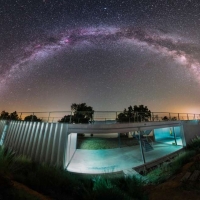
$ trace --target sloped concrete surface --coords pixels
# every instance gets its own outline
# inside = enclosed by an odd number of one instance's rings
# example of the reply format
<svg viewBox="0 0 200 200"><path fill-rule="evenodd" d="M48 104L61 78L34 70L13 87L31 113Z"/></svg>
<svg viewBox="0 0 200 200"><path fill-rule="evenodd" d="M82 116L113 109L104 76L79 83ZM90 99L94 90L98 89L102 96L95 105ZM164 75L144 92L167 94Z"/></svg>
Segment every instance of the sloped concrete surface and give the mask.
<svg viewBox="0 0 200 200"><path fill-rule="evenodd" d="M128 147L112 149L96 150L87 150L77 149L70 163L67 167L67 170L71 172L82 173L93 174L110 173L128 169L136 167L144 164L139 145L136 146ZM144 152L146 162L150 162L172 153L181 149L182 149L182 146L177 146L168 144L160 143L156 143L153 150L149 152Z"/></svg>

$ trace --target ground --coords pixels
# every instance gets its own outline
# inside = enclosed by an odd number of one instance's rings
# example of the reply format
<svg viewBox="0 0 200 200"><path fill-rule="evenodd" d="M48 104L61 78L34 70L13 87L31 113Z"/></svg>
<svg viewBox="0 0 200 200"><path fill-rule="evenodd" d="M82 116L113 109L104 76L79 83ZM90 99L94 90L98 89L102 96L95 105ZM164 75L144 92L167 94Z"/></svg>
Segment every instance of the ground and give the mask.
<svg viewBox="0 0 200 200"><path fill-rule="evenodd" d="M190 171L194 170L194 166L195 164L200 162L200 154L199 154L192 159L192 161L183 166L181 170L167 181L163 183L156 186L148 186L145 188L148 194L149 200L161 200L159 199L166 200L170 200L168 199L175 200L181 200L185 199L190 200L200 200L200 182L199 180L193 181L188 181L190 180L185 181L181 181L182 177L189 171ZM20 190L23 190L28 193L42 200L49 200L52 199L39 193L27 187L22 184L16 182L12 182L14 183L14 187Z"/></svg>
<svg viewBox="0 0 200 200"><path fill-rule="evenodd" d="M161 200L159 199L166 200L170 200L168 199L175 200L181 200L185 199L190 200L200 200L200 182L198 178L196 181L191 181L187 180L185 181L181 181L182 177L189 171L191 172L194 170L194 166L198 163L200 162L199 157L200 159L200 155L198 155L194 157L192 161L183 166L179 173L172 177L167 181L163 183L156 186L148 186L147 189L149 196L149 200Z"/></svg>
<svg viewBox="0 0 200 200"><path fill-rule="evenodd" d="M22 190L27 193L30 194L30 195L35 197L39 199L40 200L51 200L51 198L44 195L36 191L35 191L24 185L15 181L11 181L13 182L14 189L15 188L19 190Z"/></svg>

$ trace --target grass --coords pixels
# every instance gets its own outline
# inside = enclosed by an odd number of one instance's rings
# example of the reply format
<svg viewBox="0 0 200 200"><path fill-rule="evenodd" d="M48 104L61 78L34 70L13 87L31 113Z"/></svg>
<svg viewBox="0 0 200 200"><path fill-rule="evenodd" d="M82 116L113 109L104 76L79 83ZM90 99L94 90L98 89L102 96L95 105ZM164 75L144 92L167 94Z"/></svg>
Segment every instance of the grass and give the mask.
<svg viewBox="0 0 200 200"><path fill-rule="evenodd" d="M151 171L146 175L148 180L148 183L158 184L163 182L170 178L173 175L179 171L183 165L187 163L195 154L195 151L193 150L189 150L191 151L186 151L180 154L171 161L171 162L167 164L163 164L159 166L155 169Z"/></svg>
<svg viewBox="0 0 200 200"><path fill-rule="evenodd" d="M120 140L120 145L119 143L119 139L117 138L103 138L87 137L83 137L79 136L77 140L77 148L80 149L89 149L93 150L100 149L111 149L115 148L124 147L130 146L139 145L138 141L136 139L132 138L125 138L121 137Z"/></svg>
<svg viewBox="0 0 200 200"><path fill-rule="evenodd" d="M41 192L46 195L50 196L55 199L65 199L70 197L74 199L86 199L84 200L101 199L105 198L108 199L143 199L138 197L143 197L144 195L142 189L138 189L141 187L141 183L134 178L122 178L114 179L104 178L100 176L94 178L84 179L73 175L66 171L56 167L51 167L46 165L42 165L34 163L30 163L28 167L26 162L26 169L25 169L13 176L15 180L24 184L37 191Z"/></svg>
<svg viewBox="0 0 200 200"><path fill-rule="evenodd" d="M199 136L195 136L197 137L193 138L188 146L188 148L194 150L198 153L200 152L200 137Z"/></svg>
<svg viewBox="0 0 200 200"><path fill-rule="evenodd" d="M158 184L163 182L179 171L181 167L195 155L196 151L191 149L198 149L197 140L194 140L195 145L191 145L189 150L182 153L167 164L163 164L150 172L146 175L149 181L145 183L141 180L133 176L126 178L124 177L110 178L99 176L91 178L85 179L70 173L58 167L50 166L46 164L38 164L25 157L16 157L14 152L0 146L0 173L1 177L0 185L6 186L1 194L0 198L7 197L12 200L14 195L16 199L38 199L22 191L17 190L11 186L11 178L14 180L24 184L31 188L48 196L54 199L64 200L65 199L91 200L108 199L147 199L147 196L144 192L144 186L147 184ZM92 148L103 148L105 144L103 144L105 140L100 140L92 137L92 141L101 141ZM114 138L112 147L117 144L118 146L118 138ZM195 168L199 168L200 165L198 164ZM198 144L200 144L200 140L198 137ZM88 137L86 141L91 141Z"/></svg>
<svg viewBox="0 0 200 200"><path fill-rule="evenodd" d="M23 169L24 163L22 166L18 161L19 159L23 159L23 157L16 157L14 152L13 151L3 147L4 146L0 146L0 199L18 200L22 199L26 200L27 199L33 200L37 200L38 198L29 194L22 190L19 190L13 187L13 184L11 178L13 178L13 174L17 173L21 170Z"/></svg>
<svg viewBox="0 0 200 200"><path fill-rule="evenodd" d="M7 199L39 199L29 194L24 191L14 188L11 182L11 178L25 185L54 199L59 199L59 200L72 198L73 199L83 200L108 199L143 199L144 194L141 188L140 190L141 185L139 180L137 182L135 178L123 178L113 179L98 177L88 179L84 179L74 175L60 168L36 163L27 158L22 156L16 157L14 152L1 147L0 150L0 174L2 175L0 178L0 185L2 185L3 192L0 192L1 195L0 198ZM4 172L8 176L3 176Z"/></svg>
<svg viewBox="0 0 200 200"><path fill-rule="evenodd" d="M80 184L80 182L79 181L75 179L66 171L60 168L49 166L48 165L31 162L30 163L26 162L25 165L24 170L19 171L18 173L14 175L14 179L17 181L22 183L37 191L50 196L54 198L58 198L62 200L63 196L76 196L76 192L78 192L77 186L78 188Z"/></svg>
<svg viewBox="0 0 200 200"><path fill-rule="evenodd" d="M1 146L0 147L0 173L5 175L9 175L11 171L12 172L15 171L14 160L15 154L12 150L8 150L8 149Z"/></svg>
<svg viewBox="0 0 200 200"><path fill-rule="evenodd" d="M0 198L0 199L9 200L23 200L21 199L26 200L40 200L39 198L28 193L22 190L17 189L13 188L8 189L3 191L1 191Z"/></svg>

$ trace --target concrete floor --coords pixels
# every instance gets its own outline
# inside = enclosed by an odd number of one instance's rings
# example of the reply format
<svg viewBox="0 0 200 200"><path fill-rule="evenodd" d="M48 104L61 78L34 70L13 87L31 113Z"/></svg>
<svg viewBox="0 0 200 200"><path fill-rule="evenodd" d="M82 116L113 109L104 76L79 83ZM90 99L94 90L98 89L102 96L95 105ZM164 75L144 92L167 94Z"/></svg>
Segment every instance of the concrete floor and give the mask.
<svg viewBox="0 0 200 200"><path fill-rule="evenodd" d="M136 167L144 164L141 153L139 145L135 146L120 148L113 149L97 150L89 150L77 149L74 154L73 158L67 168L68 171L78 173L96 174L116 172ZM153 161L179 150L183 148L180 144L176 146L171 143L170 145L168 140L167 143L161 142L153 143L154 150L148 152L144 152L146 163Z"/></svg>

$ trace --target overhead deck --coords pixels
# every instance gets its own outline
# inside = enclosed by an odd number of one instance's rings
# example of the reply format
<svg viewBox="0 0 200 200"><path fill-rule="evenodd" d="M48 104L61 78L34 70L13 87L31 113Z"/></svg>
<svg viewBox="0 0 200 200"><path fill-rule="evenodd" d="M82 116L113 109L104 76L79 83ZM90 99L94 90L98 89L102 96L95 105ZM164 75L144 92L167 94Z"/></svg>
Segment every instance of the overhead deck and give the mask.
<svg viewBox="0 0 200 200"><path fill-rule="evenodd" d="M148 122L134 123L130 123L106 124L68 124L68 132L71 133L120 133L140 130L144 130L160 128L170 127L174 127L182 125L182 121L163 121L159 122Z"/></svg>

